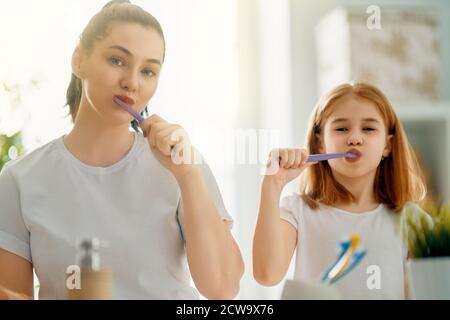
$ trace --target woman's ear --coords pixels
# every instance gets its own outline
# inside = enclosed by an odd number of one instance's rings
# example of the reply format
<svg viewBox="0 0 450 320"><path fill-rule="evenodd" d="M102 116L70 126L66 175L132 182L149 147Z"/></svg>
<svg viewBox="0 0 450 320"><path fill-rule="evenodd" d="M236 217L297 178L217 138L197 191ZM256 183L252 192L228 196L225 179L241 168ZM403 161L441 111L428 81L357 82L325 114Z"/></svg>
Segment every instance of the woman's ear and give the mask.
<svg viewBox="0 0 450 320"><path fill-rule="evenodd" d="M72 72L77 78L82 79L83 79L82 62L83 64L83 55L79 46L77 46L74 51L72 57Z"/></svg>
<svg viewBox="0 0 450 320"><path fill-rule="evenodd" d="M393 135L391 134L389 135L388 135L386 139L386 143L385 147L383 151L383 157L388 157L391 152L392 148L392 139Z"/></svg>

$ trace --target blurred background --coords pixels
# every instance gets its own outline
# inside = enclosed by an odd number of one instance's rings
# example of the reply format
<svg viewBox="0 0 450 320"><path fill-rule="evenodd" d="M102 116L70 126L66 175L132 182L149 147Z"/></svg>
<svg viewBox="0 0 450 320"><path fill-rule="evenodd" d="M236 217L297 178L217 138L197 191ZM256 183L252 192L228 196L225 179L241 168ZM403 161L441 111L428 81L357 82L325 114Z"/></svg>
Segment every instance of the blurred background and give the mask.
<svg viewBox="0 0 450 320"><path fill-rule="evenodd" d="M262 170L271 147L302 147L309 113L322 93L342 82L364 80L379 86L394 104L427 174L430 200L447 203L450 193L450 172L447 168L450 156L450 2L443 0L394 0L390 1L312 0L135 0L134 3L149 11L161 22L167 40L167 55L158 91L150 103L150 111L185 127L209 163L221 188L226 206L236 221L233 232L241 247L246 267L238 299L279 299L283 283L271 288L259 286L252 278L251 243L257 215ZM0 168L7 162L69 132L72 125L67 108L63 107L71 73L71 56L79 36L89 20L107 1L91 0L65 1L57 0L0 0ZM284 191L284 195L296 191L298 182L294 181ZM286 278L290 278L293 270L292 265Z"/></svg>

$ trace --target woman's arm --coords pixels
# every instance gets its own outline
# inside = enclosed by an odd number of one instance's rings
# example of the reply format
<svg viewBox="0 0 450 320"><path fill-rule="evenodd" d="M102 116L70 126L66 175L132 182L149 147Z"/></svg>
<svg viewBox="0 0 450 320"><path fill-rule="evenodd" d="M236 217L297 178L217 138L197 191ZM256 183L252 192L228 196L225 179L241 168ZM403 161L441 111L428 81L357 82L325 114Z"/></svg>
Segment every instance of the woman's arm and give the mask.
<svg viewBox="0 0 450 320"><path fill-rule="evenodd" d="M33 268L31 263L25 259L0 248L0 300L11 299L33 299Z"/></svg>
<svg viewBox="0 0 450 320"><path fill-rule="evenodd" d="M192 277L200 293L208 299L233 299L239 291L239 285L244 269L243 260L238 246L231 233L227 222L222 219L210 195L201 171L196 167L192 171L177 179L180 187L183 204L184 220L184 226L187 256Z"/></svg>
<svg viewBox="0 0 450 320"><path fill-rule="evenodd" d="M188 135L183 128L178 125L168 123L157 115L153 115L140 124L148 141L153 153L160 163L170 171L176 179L180 187L183 204L185 237L188 262L191 274L197 288L202 295L210 299L230 299L236 296L239 290L239 285L244 269L242 256L226 222L221 217L214 203L207 186L201 169L195 158L196 150L190 143Z"/></svg>

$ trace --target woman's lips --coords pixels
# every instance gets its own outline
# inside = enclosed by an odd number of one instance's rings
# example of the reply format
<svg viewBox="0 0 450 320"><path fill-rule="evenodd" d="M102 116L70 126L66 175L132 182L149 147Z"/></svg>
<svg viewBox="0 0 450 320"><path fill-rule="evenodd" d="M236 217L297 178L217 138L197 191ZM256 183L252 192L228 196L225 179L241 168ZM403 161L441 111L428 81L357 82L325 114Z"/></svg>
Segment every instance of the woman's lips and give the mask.
<svg viewBox="0 0 450 320"><path fill-rule="evenodd" d="M114 96L116 97L122 101L123 102L130 106L132 106L136 103L135 102L132 98L125 96Z"/></svg>

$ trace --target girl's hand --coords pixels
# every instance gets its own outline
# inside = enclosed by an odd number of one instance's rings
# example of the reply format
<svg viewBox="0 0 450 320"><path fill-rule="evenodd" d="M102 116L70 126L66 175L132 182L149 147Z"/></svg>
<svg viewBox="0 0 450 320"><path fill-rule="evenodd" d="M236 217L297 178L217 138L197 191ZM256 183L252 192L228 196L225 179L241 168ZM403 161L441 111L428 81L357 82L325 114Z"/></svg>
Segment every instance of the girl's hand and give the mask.
<svg viewBox="0 0 450 320"><path fill-rule="evenodd" d="M307 162L308 154L305 149L275 149L270 152L266 173L265 180L276 182L279 186L284 187L288 183L300 175L302 171L308 167L317 163L318 162Z"/></svg>
<svg viewBox="0 0 450 320"><path fill-rule="evenodd" d="M195 161L199 157L195 157L196 151L191 144L187 132L179 125L169 123L157 115L153 115L141 123L140 126L144 133L144 136L147 138L152 151L160 163L170 171L178 180L182 175L190 173L194 168Z"/></svg>

